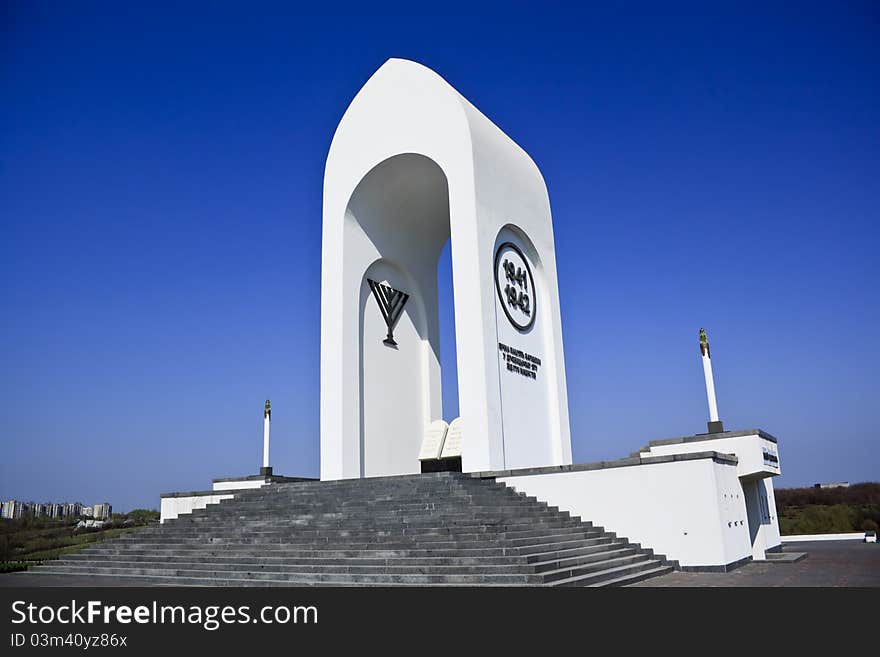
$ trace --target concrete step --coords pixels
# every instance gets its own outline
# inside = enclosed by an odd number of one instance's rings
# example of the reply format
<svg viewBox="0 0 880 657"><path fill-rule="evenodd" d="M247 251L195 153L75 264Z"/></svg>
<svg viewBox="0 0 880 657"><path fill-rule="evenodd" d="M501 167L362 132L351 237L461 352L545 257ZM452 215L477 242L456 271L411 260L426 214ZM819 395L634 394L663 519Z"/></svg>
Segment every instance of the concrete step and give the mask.
<svg viewBox="0 0 880 657"><path fill-rule="evenodd" d="M507 548L509 553L521 555L531 555L535 554L581 547L593 544L593 542L615 537L606 535L591 538L576 540L565 540L542 542L522 546Z"/></svg>
<svg viewBox="0 0 880 657"><path fill-rule="evenodd" d="M625 586L636 583L672 572L674 568L668 565L663 565L646 570L643 570L619 576L612 579L597 583L590 584L589 586L596 587L600 587Z"/></svg>
<svg viewBox="0 0 880 657"><path fill-rule="evenodd" d="M542 573L556 571L567 568L571 568L593 563L608 561L615 558L631 556L639 554L638 548L623 546L612 546L612 548L583 555L545 561L529 562L529 567L534 568L533 572Z"/></svg>
<svg viewBox="0 0 880 657"><path fill-rule="evenodd" d="M175 525L196 524L214 520L232 520L248 522L262 518L279 521L299 518L313 522L342 520L356 523L361 520L374 522L383 521L397 522L403 518L416 519L437 517L455 519L460 517L507 518L551 518L570 519L569 514L547 507L529 507L519 508L505 505L496 508L486 505L475 507L464 504L446 508L423 508L409 511L403 510L349 510L336 508L324 509L313 506L304 506L297 509L286 506L256 508L252 510L232 508L220 508L214 505L166 522L164 526Z"/></svg>
<svg viewBox="0 0 880 657"><path fill-rule="evenodd" d="M646 560L640 562L621 565L584 574L575 574L570 577L553 581L550 585L557 586L606 586L611 582L625 578L629 581L638 581L638 576L649 577L648 573L661 570L665 572L671 571L672 567L666 567L658 560Z"/></svg>
<svg viewBox="0 0 880 657"><path fill-rule="evenodd" d="M121 546L145 547L150 546L190 546L209 545L214 546L251 545L255 546L272 545L286 545L292 547L318 547L345 544L354 549L360 549L372 546L397 547L411 547L417 543L434 548L474 548L498 546L513 550L518 548L545 547L542 551L548 551L552 546L567 547L578 547L569 543L604 537L608 534L585 528L580 531L562 533L558 531L538 532L535 536L522 538L510 538L483 532L427 535L417 534L392 534L388 535L374 534L360 537L332 536L301 536L285 533L261 533L197 536L174 536L121 540L114 543Z"/></svg>
<svg viewBox="0 0 880 657"><path fill-rule="evenodd" d="M343 535L347 536L374 535L381 532L389 535L445 533L485 533L498 534L518 532L541 532L592 531L601 533L601 529L576 523L550 521L510 522L500 519L496 523L486 519L477 519L472 521L448 522L437 520L430 522L361 524L350 527L344 523L332 524L293 523L286 525L265 525L246 523L235 523L200 526L181 526L157 532L140 532L128 534L125 538L144 540L163 540L173 536L199 536L271 534L279 535L326 536Z"/></svg>
<svg viewBox="0 0 880 657"><path fill-rule="evenodd" d="M236 549L246 552L265 552L273 549L323 552L344 550L349 551L379 550L390 551L413 550L421 549L436 553L445 553L453 555L471 552L483 552L490 554L495 550L498 554L525 555L590 545L594 538L584 538L561 541L540 542L513 546L492 540L480 541L397 541L391 542L385 541L348 543L344 541L300 542L261 540L253 541L219 538L204 542L181 542L129 544L131 550L154 551L164 549L170 549L177 553L185 549L204 551L225 552Z"/></svg>
<svg viewBox="0 0 880 657"><path fill-rule="evenodd" d="M312 523L307 521L266 523L260 522L225 523L212 522L199 525L185 524L170 526L159 531L136 532L130 535L142 538L162 538L172 535L210 535L214 533L239 533L287 531L310 535L322 532L328 534L345 532L349 535L374 533L378 531L408 533L440 531L447 532L465 531L474 532L502 532L507 534L551 530L573 530L594 529L591 525L564 519L532 519L524 518L511 520L502 518L449 523L441 519L434 519L429 522L418 522L361 524L353 525L342 522L336 523Z"/></svg>
<svg viewBox="0 0 880 657"><path fill-rule="evenodd" d="M478 517L461 514L455 517L443 516L427 516L415 518L395 518L386 523L379 519L365 518L348 522L344 519L320 519L304 517L299 518L262 520L245 519L238 521L222 521L216 518L206 518L204 522L184 522L164 525L160 528L136 533L130 536L159 536L210 531L221 531L225 532L286 530L291 531L374 531L378 529L423 529L442 528L457 529L462 528L513 531L547 528L574 528L593 527L588 523L583 523L568 519L549 516L533 516L495 517L487 515Z"/></svg>
<svg viewBox="0 0 880 657"><path fill-rule="evenodd" d="M479 560L461 564L455 559L443 560L442 564L426 560L418 560L414 563L405 559L380 560L367 563L359 563L355 560L311 560L305 564L302 560L257 563L253 560L244 559L239 561L201 559L189 560L182 558L170 560L120 559L89 560L85 559L63 559L53 564L52 568L69 567L72 572L97 571L103 568L127 569L140 571L170 569L178 571L207 570L230 572L288 573L407 574L501 574L508 573L541 575L548 582L615 566L650 559L645 555L637 554L634 549L630 548L601 554L555 562L532 564L508 560L488 563Z"/></svg>
<svg viewBox="0 0 880 657"><path fill-rule="evenodd" d="M373 545L366 548L353 548L349 546L326 546L322 549L293 547L282 545L263 545L255 550L253 546L191 546L184 548L173 548L149 546L144 548L118 550L112 546L99 553L104 555L121 554L153 554L161 556L168 556L182 554L197 554L218 556L234 554L271 555L293 558L304 557L354 558L373 557L391 558L406 556L445 557L472 557L476 558L487 557L515 556L503 547L456 549L428 548L417 546L409 546L405 548L390 548ZM90 547L88 554L97 554Z"/></svg>
<svg viewBox="0 0 880 657"><path fill-rule="evenodd" d="M589 554L599 551L611 549L611 546L627 546L628 544L624 541L603 535L601 538L591 540L587 545L576 547L570 547L560 550L551 550L529 554L524 558L530 563L560 559Z"/></svg>
<svg viewBox="0 0 880 657"><path fill-rule="evenodd" d="M459 565L463 566L502 565L521 564L533 569L523 558L511 556L463 557L396 556L392 558L374 557L336 557L318 556L272 557L259 555L223 556L209 556L196 553L163 556L154 554L132 555L126 553L100 556L72 553L53 563L75 565L79 562L99 563L115 561L126 561L142 563L176 564L180 563L239 564L247 564L256 567L284 564L356 566L373 566L382 567L399 565L424 566L444 566Z"/></svg>
<svg viewBox="0 0 880 657"><path fill-rule="evenodd" d="M345 585L350 583L385 584L401 583L412 584L442 583L479 585L496 583L525 585L542 583L539 576L507 572L498 574L479 573L475 574L399 574L384 572L365 574L340 572L318 573L252 571L248 572L226 571L212 568L201 569L124 567L115 567L103 566L60 566L53 568L53 572L82 575L150 576L232 580L236 579L252 581L268 580L303 584L327 582L333 581Z"/></svg>
<svg viewBox="0 0 880 657"><path fill-rule="evenodd" d="M348 532L344 530L329 532L262 531L229 533L221 532L185 534L165 536L149 536L133 540L121 541L119 545L134 544L141 545L200 544L221 542L234 543L267 543L312 544L319 545L346 542L363 544L382 543L411 543L415 541L426 543L450 542L465 543L484 543L497 541L510 547L563 537L567 540L574 538L594 538L605 534L588 528L550 528L539 530L513 532L468 529L464 531L450 531L444 528L426 530L379 530L371 532Z"/></svg>
<svg viewBox="0 0 880 657"><path fill-rule="evenodd" d="M302 563L298 562L288 563L260 564L245 562L237 563L202 561L157 561L99 560L95 561L75 560L61 560L53 567L67 567L81 569L117 568L146 570L169 568L176 570L210 570L226 572L313 573L380 574L504 574L537 574L533 566L524 563L464 564L453 563L443 564L411 564L405 561L392 560L381 564L361 565L348 562L334 563Z"/></svg>
<svg viewBox="0 0 880 657"><path fill-rule="evenodd" d="M139 576L101 573L90 573L90 577L106 577L118 582L121 578L130 585L155 586L196 587L327 587L335 588L344 587L369 587L373 586L390 587L473 587L477 585L473 583L437 582L386 582L382 581L364 582L325 581L319 582L314 581L296 582L281 580L254 580L246 578L227 578L175 576L171 577L143 575ZM60 568L57 572L44 566L31 571L36 574L59 575L72 575ZM522 587L522 583L484 582L478 586L509 587Z"/></svg>
<svg viewBox="0 0 880 657"><path fill-rule="evenodd" d="M635 553L624 556L617 556L597 561L545 571L540 573L545 583L571 579L576 577L587 576L594 573L605 572L621 567L637 567L653 561L647 555Z"/></svg>

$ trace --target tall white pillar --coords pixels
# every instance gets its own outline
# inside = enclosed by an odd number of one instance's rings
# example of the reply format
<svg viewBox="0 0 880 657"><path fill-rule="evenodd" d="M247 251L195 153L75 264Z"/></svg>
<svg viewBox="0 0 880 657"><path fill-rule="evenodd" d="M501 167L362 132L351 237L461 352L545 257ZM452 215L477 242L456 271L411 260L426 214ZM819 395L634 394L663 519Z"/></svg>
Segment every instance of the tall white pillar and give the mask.
<svg viewBox="0 0 880 657"><path fill-rule="evenodd" d="M272 474L272 470L269 464L269 448L270 432L271 410L270 402L267 398L265 405L264 412L264 425L263 448L263 465L261 469L261 474Z"/></svg>
<svg viewBox="0 0 880 657"><path fill-rule="evenodd" d="M723 432L723 423L720 421L717 408L717 404L708 338L705 330L701 328L699 334L700 346L709 410L709 416L708 429L709 433L716 433Z"/></svg>

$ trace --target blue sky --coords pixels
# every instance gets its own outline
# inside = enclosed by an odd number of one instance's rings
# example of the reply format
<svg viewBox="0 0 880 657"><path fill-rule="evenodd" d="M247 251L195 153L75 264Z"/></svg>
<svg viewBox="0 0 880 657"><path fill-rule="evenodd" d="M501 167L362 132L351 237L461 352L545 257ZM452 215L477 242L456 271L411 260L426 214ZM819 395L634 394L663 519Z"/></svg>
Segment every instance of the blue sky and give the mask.
<svg viewBox="0 0 880 657"><path fill-rule="evenodd" d="M873 3L738 5L711 13L699 4L663 6L562 4L449 5L450 14L406 14L406 5L386 5L375 14L298 15L289 3L6 3L0 9L0 189L2 228L0 243L0 498L109 501L119 510L158 505L159 492L207 488L212 477L251 474L261 465L261 403L273 400L273 464L281 474L318 475L318 417L321 191L324 160L336 124L359 87L389 56L416 59L437 71L534 157L547 180L554 218L575 461L621 458L651 439L704 432L707 412L696 336L701 325L710 333L721 417L728 428L760 427L779 437L784 486L878 479L878 210L880 199L880 13ZM450 291L444 290L443 363L452 364ZM445 377L447 416L455 412L454 377ZM448 279L448 257L439 270Z"/></svg>

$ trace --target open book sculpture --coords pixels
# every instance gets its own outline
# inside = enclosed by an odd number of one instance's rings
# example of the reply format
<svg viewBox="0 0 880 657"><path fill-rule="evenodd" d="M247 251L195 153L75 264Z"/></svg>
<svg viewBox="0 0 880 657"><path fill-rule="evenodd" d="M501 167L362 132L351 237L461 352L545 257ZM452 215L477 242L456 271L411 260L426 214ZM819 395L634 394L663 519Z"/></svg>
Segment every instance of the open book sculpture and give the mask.
<svg viewBox="0 0 880 657"><path fill-rule="evenodd" d="M426 429L419 456L420 461L441 458L441 454L449 426L442 420L437 420L430 423Z"/></svg>
<svg viewBox="0 0 880 657"><path fill-rule="evenodd" d="M441 452L440 459L457 458L461 459L462 453L462 441L461 418L455 418L449 425L445 440Z"/></svg>
<svg viewBox="0 0 880 657"><path fill-rule="evenodd" d="M449 424L442 420L433 421L426 428L419 455L422 472L461 471L462 441L461 418L456 418Z"/></svg>

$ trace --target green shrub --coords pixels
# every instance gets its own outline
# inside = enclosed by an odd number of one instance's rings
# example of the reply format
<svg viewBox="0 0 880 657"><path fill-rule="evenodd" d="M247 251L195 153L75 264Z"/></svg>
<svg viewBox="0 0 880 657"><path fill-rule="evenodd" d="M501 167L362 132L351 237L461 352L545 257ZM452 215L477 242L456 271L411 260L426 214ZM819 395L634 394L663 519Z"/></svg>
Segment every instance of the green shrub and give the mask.
<svg viewBox="0 0 880 657"><path fill-rule="evenodd" d="M869 518L864 520L861 524L861 529L866 532L871 531L876 533L880 533L880 526L877 522Z"/></svg>
<svg viewBox="0 0 880 657"><path fill-rule="evenodd" d="M859 483L846 488L823 489L815 488L780 489L775 492L776 504L782 535L802 534L841 533L867 531L880 524L880 483Z"/></svg>
<svg viewBox="0 0 880 657"><path fill-rule="evenodd" d="M8 573L27 570L28 564L24 562L16 561L7 561L5 562L0 562L0 573Z"/></svg>

